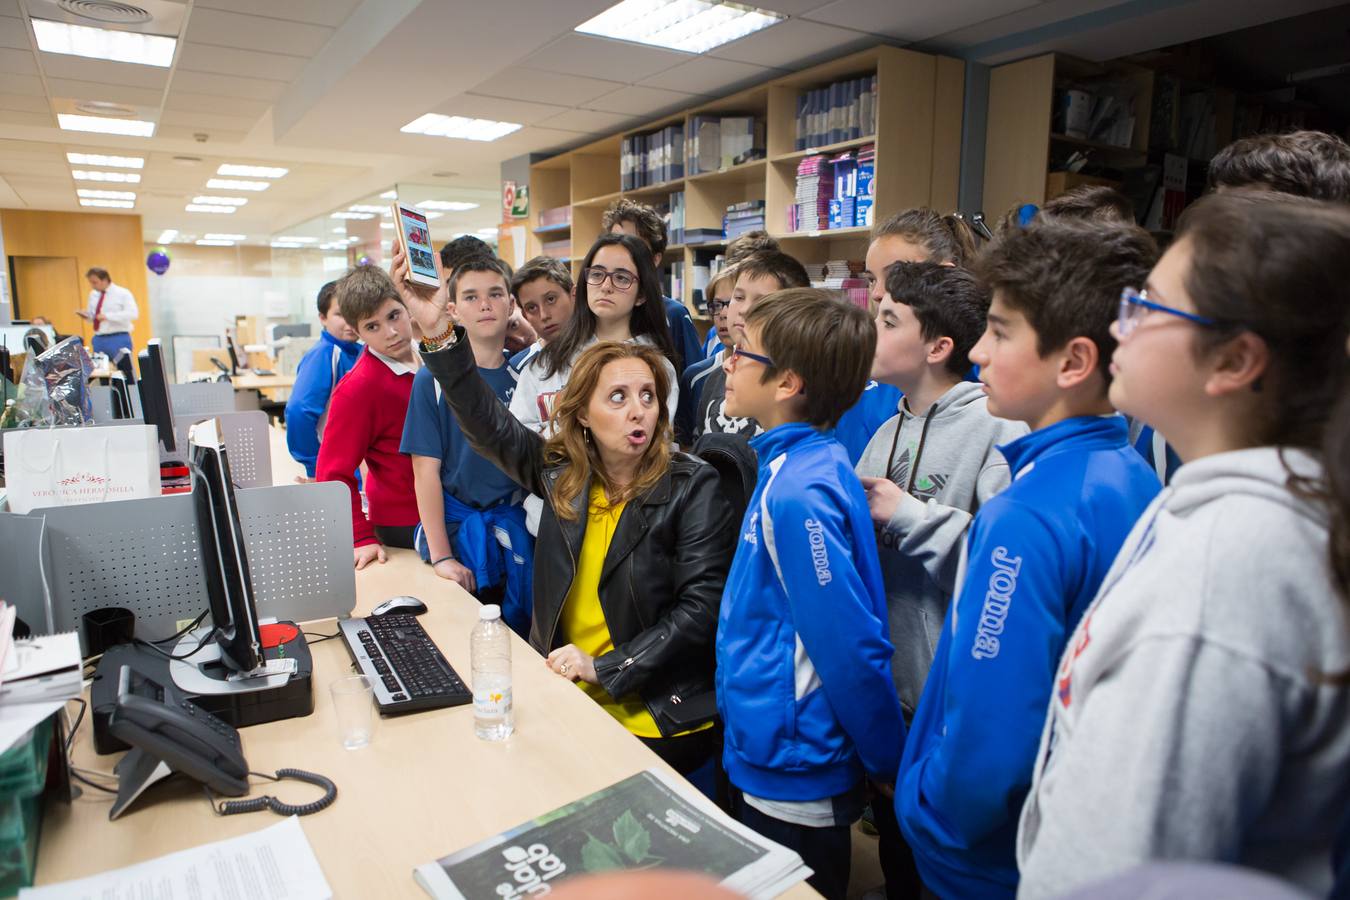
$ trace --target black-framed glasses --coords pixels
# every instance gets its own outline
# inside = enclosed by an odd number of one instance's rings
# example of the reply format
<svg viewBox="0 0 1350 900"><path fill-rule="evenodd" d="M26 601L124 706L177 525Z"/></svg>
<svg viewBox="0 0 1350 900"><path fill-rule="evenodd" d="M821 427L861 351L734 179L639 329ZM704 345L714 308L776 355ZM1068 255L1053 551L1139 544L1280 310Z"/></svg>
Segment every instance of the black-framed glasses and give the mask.
<svg viewBox="0 0 1350 900"><path fill-rule="evenodd" d="M733 346L730 357L731 362L734 366L739 359L745 358L763 365L769 368L773 368L776 366L770 357L746 351L740 344Z"/></svg>
<svg viewBox="0 0 1350 900"><path fill-rule="evenodd" d="M1148 300L1146 292L1127 287L1122 292L1118 311L1117 330L1121 338L1127 337L1135 331L1140 323L1150 311L1162 312L1208 328L1217 328L1226 327L1228 323L1182 310L1163 304Z"/></svg>
<svg viewBox="0 0 1350 900"><path fill-rule="evenodd" d="M593 266L586 268L583 272L583 276L587 284L594 286L601 286L608 277L616 290L625 291L633 287L638 282L638 276L624 269L618 269L611 271L598 267Z"/></svg>
<svg viewBox="0 0 1350 900"><path fill-rule="evenodd" d="M709 301L708 306L711 313L715 314L729 308L730 300L718 300L714 299Z"/></svg>

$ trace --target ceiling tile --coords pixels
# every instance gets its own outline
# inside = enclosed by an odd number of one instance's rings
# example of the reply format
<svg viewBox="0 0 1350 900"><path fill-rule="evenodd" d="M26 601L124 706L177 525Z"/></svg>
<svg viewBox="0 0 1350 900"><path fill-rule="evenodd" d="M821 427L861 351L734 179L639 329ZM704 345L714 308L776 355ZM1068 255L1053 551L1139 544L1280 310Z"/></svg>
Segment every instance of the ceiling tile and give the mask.
<svg viewBox="0 0 1350 900"><path fill-rule="evenodd" d="M653 87L707 95L727 94L752 83L769 79L781 74L783 70L705 56L684 63L640 81L641 86Z"/></svg>
<svg viewBox="0 0 1350 900"><path fill-rule="evenodd" d="M134 64L90 59L68 55L40 52L38 56L40 64L49 79L53 78L156 89L163 89L168 81L170 69Z"/></svg>
<svg viewBox="0 0 1350 900"><path fill-rule="evenodd" d="M796 68L813 61L836 57L847 52L876 44L876 37L866 33L798 19L791 19L710 51L709 56L766 66Z"/></svg>
<svg viewBox="0 0 1350 900"><path fill-rule="evenodd" d="M615 90L622 82L564 75L514 65L472 88L473 93L486 96L528 100L544 103L566 106L582 104Z"/></svg>
<svg viewBox="0 0 1350 900"><path fill-rule="evenodd" d="M295 79L309 61L306 57L261 52L189 42L184 44L177 62L178 71L190 71L207 72L231 75L244 72L253 77L289 82Z"/></svg>
<svg viewBox="0 0 1350 900"><path fill-rule="evenodd" d="M0 110L0 123L15 125L43 127L52 127L55 123L54 118L50 112L36 113L17 110Z"/></svg>
<svg viewBox="0 0 1350 900"><path fill-rule="evenodd" d="M22 17L22 12L19 6L18 0L0 0L0 15L15 17Z"/></svg>
<svg viewBox="0 0 1350 900"><path fill-rule="evenodd" d="M196 133L201 133L204 129L198 126L176 125L161 125L156 132L156 137L180 140L195 140ZM248 135L246 130L229 131L213 129L209 131L210 139L213 144L239 143Z"/></svg>
<svg viewBox="0 0 1350 900"><path fill-rule="evenodd" d="M0 74L11 74L36 76L38 72L37 64L31 51L0 48Z"/></svg>
<svg viewBox="0 0 1350 900"><path fill-rule="evenodd" d="M559 115L538 123L551 128L587 134L603 135L617 131L639 119L636 115L607 112L577 108L566 111Z"/></svg>
<svg viewBox="0 0 1350 900"><path fill-rule="evenodd" d="M0 177L0 208L14 208L23 205L22 199L4 179Z"/></svg>
<svg viewBox="0 0 1350 900"><path fill-rule="evenodd" d="M159 122L161 126L180 126L191 127L199 131L207 131L214 136L217 131L223 132L232 131L247 132L256 122L256 117L244 117L222 114L212 110L166 110L162 111Z"/></svg>
<svg viewBox="0 0 1350 900"><path fill-rule="evenodd" d="M221 10L325 26L335 28L343 23L361 0L195 0L193 16L201 9Z"/></svg>
<svg viewBox="0 0 1350 900"><path fill-rule="evenodd" d="M65 160L61 158L48 159L26 158L6 159L0 168L8 176L23 176L30 179L39 178L58 180L63 183L70 183L72 179Z"/></svg>
<svg viewBox="0 0 1350 900"><path fill-rule="evenodd" d="M898 4L890 0L836 0L805 15L806 19L821 23L867 23L869 30L910 42L916 42L1036 5L1040 0L952 0L944 3Z"/></svg>
<svg viewBox="0 0 1350 900"><path fill-rule="evenodd" d="M8 93L45 98L46 92L40 78L35 75L8 74L0 72L3 76L3 88Z"/></svg>
<svg viewBox="0 0 1350 900"><path fill-rule="evenodd" d="M434 107L429 111L450 116L462 116L512 122L528 125L538 123L563 111L566 106L469 94L463 94Z"/></svg>
<svg viewBox="0 0 1350 900"><path fill-rule="evenodd" d="M0 47L24 50L32 50L32 45L24 19L5 15L0 17Z"/></svg>
<svg viewBox="0 0 1350 900"><path fill-rule="evenodd" d="M277 81L188 71L175 73L173 84L174 89L194 93L216 96L237 97L245 99L263 100L271 102L277 99L287 84Z"/></svg>
<svg viewBox="0 0 1350 900"><path fill-rule="evenodd" d="M769 10L791 16L799 16L826 4L831 0L754 0L750 5L763 9Z"/></svg>
<svg viewBox="0 0 1350 900"><path fill-rule="evenodd" d="M528 59L531 66L546 71L633 83L691 59L693 55L644 45L580 34L571 32L529 55Z"/></svg>
<svg viewBox="0 0 1350 900"><path fill-rule="evenodd" d="M334 29L326 27L207 8L194 8L189 20L185 40L190 41L258 51L313 57L327 42Z"/></svg>
<svg viewBox="0 0 1350 900"><path fill-rule="evenodd" d="M89 100L93 100L158 108L163 95L162 89L134 87L123 85L65 79L48 78L48 86L53 96Z"/></svg>
<svg viewBox="0 0 1350 900"><path fill-rule="evenodd" d="M694 105L704 99L696 95L641 86L627 86L588 103L586 107L606 112L623 113L642 116L646 118L656 118L674 110Z"/></svg>
<svg viewBox="0 0 1350 900"><path fill-rule="evenodd" d="M175 85L170 91L165 104L165 109L191 111L207 109L213 112L226 115L256 118L262 116L272 105L267 101L228 97L202 95L178 89L176 78Z"/></svg>
<svg viewBox="0 0 1350 900"><path fill-rule="evenodd" d="M10 93L0 93L0 108L33 112L39 112L50 111L45 97ZM8 83L4 86L8 88Z"/></svg>

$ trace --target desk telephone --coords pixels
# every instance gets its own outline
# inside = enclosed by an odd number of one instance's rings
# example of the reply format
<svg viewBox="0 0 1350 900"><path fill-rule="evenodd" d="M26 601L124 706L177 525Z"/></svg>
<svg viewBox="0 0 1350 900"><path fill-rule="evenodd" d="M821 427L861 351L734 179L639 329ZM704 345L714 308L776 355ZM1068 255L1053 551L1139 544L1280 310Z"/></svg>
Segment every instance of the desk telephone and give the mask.
<svg viewBox="0 0 1350 900"><path fill-rule="evenodd" d="M215 805L216 811L224 815L270 808L282 815L305 815L326 808L336 797L336 785L324 777L294 769L281 769L273 776L250 772L237 730L216 716L197 706L171 687L164 687L124 666L119 670L116 706L109 719L109 733L133 747L115 767L119 780L118 796L108 818L115 819L151 785L177 772L203 784L211 792L236 798L248 793L250 773L273 779L294 778L325 788L325 797L304 806L287 805L270 796Z"/></svg>

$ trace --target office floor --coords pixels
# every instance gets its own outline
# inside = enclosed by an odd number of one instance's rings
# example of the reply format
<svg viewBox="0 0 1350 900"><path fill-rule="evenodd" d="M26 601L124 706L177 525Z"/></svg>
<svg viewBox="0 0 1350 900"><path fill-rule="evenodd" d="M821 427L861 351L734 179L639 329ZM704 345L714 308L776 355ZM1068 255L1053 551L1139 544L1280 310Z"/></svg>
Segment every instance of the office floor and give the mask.
<svg viewBox="0 0 1350 900"><path fill-rule="evenodd" d="M877 838L862 832L856 823L852 830L852 852L849 889L847 895L850 900L873 900L873 898L884 898L884 880L881 871L877 853Z"/></svg>

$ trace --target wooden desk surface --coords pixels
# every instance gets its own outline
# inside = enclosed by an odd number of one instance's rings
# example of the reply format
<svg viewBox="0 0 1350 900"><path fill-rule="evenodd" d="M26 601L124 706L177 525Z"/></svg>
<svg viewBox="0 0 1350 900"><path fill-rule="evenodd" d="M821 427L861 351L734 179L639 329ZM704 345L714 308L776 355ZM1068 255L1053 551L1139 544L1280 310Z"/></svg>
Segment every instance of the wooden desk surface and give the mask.
<svg viewBox="0 0 1350 900"><path fill-rule="evenodd" d="M231 384L236 391L253 390L265 391L272 389L283 389L293 387L296 379L294 375L273 375L259 376L247 371L232 377ZM190 378L210 377L214 378L219 372L194 371L188 374Z"/></svg>
<svg viewBox="0 0 1350 900"><path fill-rule="evenodd" d="M336 782L340 793L333 807L300 820L336 898L425 897L412 878L412 869L647 768L664 764L575 686L549 672L540 657L521 639L512 638L516 733L504 743L483 742L474 737L470 705L379 720L370 746L353 752L343 749L337 737L329 685L352 670L341 638L313 644L315 712L310 716L246 728L240 732L250 768L259 772L291 766L323 774ZM268 812L219 818L209 807L200 786L181 778L155 786L115 823L106 819L112 796L87 789L70 807L49 806L43 828L37 874L38 885L82 877L265 827L278 819ZM462 677L470 676L468 635L477 617L478 602L452 583L438 578L411 551L391 550L389 563L356 573L359 615L391 596L410 593L429 604L421 623ZM87 718L77 737L74 758L80 768L109 773L119 756L96 756ZM318 789L300 782L256 788L296 804L317 799ZM334 620L306 625L310 633L334 634ZM784 896L796 898L817 896L803 883ZM273 434L273 452L285 455L284 434ZM274 467L278 483L287 483L286 471Z"/></svg>

